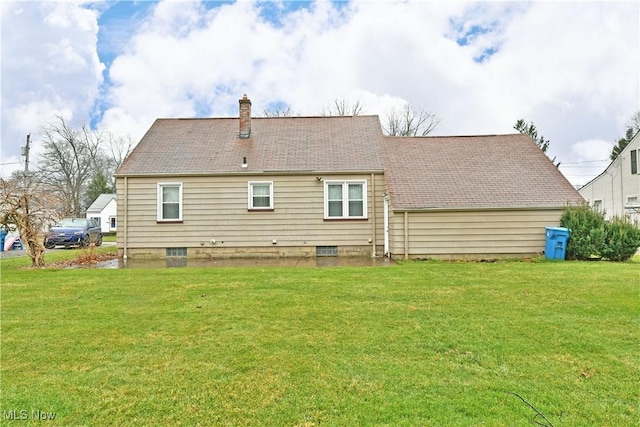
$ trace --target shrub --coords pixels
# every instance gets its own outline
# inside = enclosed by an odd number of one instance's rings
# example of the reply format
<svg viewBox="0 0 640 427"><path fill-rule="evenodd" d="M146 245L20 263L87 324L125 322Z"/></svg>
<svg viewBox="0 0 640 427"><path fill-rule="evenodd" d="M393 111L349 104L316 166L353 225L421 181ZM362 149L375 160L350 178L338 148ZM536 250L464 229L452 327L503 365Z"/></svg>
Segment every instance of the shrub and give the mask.
<svg viewBox="0 0 640 427"><path fill-rule="evenodd" d="M623 261L632 258L640 245L640 228L625 217L614 217L607 225L605 241L605 247L602 255L606 258L615 261Z"/></svg>
<svg viewBox="0 0 640 427"><path fill-rule="evenodd" d="M87 248L83 248L77 255L77 262L80 264L89 264L97 262L99 257L95 250L95 244L91 243Z"/></svg>
<svg viewBox="0 0 640 427"><path fill-rule="evenodd" d="M605 242L605 226L604 213L595 211L585 203L584 205L566 207L561 217L560 225L571 230L571 234L567 244L566 253L567 259L586 260L601 257Z"/></svg>
<svg viewBox="0 0 640 427"><path fill-rule="evenodd" d="M561 226L571 229L571 233L566 250L567 259L586 260L597 258L603 258L614 261L623 261L631 258L640 246L640 229L625 217L616 217L609 221L605 221L603 212L596 211L587 205L565 207L560 222Z"/></svg>

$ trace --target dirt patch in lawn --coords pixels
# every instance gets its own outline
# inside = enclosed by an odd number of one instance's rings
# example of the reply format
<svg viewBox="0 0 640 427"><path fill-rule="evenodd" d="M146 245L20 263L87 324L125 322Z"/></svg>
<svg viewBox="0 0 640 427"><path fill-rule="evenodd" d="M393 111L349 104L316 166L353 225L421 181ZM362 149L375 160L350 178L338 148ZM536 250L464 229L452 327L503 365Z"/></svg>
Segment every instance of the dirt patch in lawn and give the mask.
<svg viewBox="0 0 640 427"><path fill-rule="evenodd" d="M118 259L117 253L105 253L101 254L91 253L81 253L76 258L46 264L45 268L95 268L106 262L110 262Z"/></svg>

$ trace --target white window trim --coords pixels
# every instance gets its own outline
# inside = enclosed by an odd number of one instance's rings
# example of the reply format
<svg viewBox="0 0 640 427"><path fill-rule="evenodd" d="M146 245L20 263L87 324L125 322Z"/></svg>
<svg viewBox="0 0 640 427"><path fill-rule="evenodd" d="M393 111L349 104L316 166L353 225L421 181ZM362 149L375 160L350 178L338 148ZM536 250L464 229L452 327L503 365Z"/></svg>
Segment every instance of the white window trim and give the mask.
<svg viewBox="0 0 640 427"><path fill-rule="evenodd" d="M157 222L171 222L182 221L183 215L183 186L182 182L161 182L157 184ZM178 218L172 218L166 219L162 217L162 188L166 186L178 186L179 190L179 209Z"/></svg>
<svg viewBox="0 0 640 427"><path fill-rule="evenodd" d="M324 180L324 219L332 220L339 219L367 219L368 209L367 194L368 196L367 184L367 180ZM348 184L361 184L363 187L363 216L349 216L348 213L349 209L348 188ZM343 209L343 216L329 216L328 185L342 184L343 199L342 197Z"/></svg>
<svg viewBox="0 0 640 427"><path fill-rule="evenodd" d="M274 210L274 186L273 181L248 181L248 210ZM260 207L253 207L253 185L269 185L269 206L264 207L258 206Z"/></svg>
<svg viewBox="0 0 640 427"><path fill-rule="evenodd" d="M591 205L597 212L602 212L604 207L603 200L601 199L596 199L598 200L593 200L593 203L592 201Z"/></svg>

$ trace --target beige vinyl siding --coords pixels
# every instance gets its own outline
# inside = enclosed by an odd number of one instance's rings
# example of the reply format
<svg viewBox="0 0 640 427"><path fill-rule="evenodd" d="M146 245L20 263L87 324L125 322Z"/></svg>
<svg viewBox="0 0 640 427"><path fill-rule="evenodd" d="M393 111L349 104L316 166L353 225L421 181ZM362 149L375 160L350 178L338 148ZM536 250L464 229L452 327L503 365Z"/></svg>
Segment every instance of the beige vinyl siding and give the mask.
<svg viewBox="0 0 640 427"><path fill-rule="evenodd" d="M545 226L558 226L562 209L557 210L517 210L483 211L401 212L395 212L390 221L390 244L393 257L399 259L404 257L406 244L409 258L480 258L490 256L506 257L513 256L526 256L538 254L545 250ZM405 230L405 214L409 227ZM408 234L408 242L404 241Z"/></svg>
<svg viewBox="0 0 640 427"><path fill-rule="evenodd" d="M376 175L376 184L372 186L370 174L356 175L324 175L325 180L368 180L368 220L324 220L324 184L314 176L298 175L268 175L150 178L127 177L127 247L143 249L175 247L206 248L312 247L319 246L372 246L374 214L372 208L375 200L376 239L380 246L383 241L382 219L384 183L382 174ZM179 223L157 223L157 186L158 182L182 182L183 221ZM248 185L249 181L273 181L273 211L248 211ZM117 241L120 249L124 247L125 190L123 178L119 178L117 184L119 229ZM372 194L374 187L377 195Z"/></svg>

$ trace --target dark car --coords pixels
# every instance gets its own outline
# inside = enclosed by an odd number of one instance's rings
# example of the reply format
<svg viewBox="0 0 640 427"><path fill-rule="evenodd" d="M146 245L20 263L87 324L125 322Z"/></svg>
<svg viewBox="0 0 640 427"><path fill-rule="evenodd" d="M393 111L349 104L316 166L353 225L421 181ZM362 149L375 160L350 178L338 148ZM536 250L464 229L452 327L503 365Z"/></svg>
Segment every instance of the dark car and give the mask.
<svg viewBox="0 0 640 427"><path fill-rule="evenodd" d="M74 246L87 247L91 242L98 246L102 245L102 233L101 228L96 220L84 218L66 218L51 227L45 241L45 247L49 249L53 248L58 245L63 245L66 247Z"/></svg>

